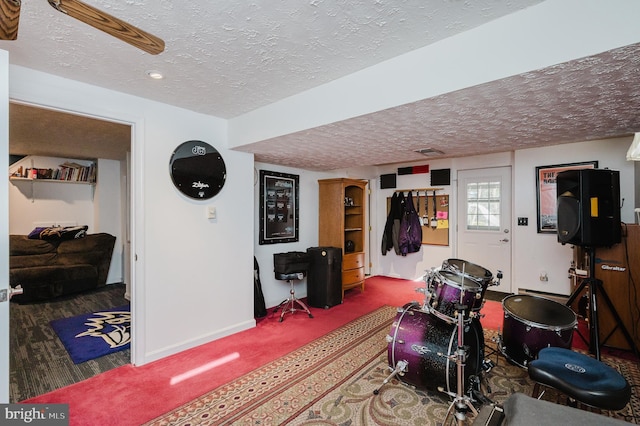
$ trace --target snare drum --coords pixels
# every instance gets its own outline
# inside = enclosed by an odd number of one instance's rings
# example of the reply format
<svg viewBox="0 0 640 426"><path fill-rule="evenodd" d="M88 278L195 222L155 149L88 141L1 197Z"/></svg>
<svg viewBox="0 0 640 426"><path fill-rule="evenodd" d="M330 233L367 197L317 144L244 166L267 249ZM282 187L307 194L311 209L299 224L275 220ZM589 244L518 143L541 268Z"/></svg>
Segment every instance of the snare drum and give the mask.
<svg viewBox="0 0 640 426"><path fill-rule="evenodd" d="M526 369L528 363L537 357L538 352L543 348L548 346L559 347L567 349L571 348L574 329L577 324L577 316L569 307L549 299L530 295L510 295L503 299L502 304L504 312L503 331L501 342L501 351L508 360Z"/></svg>
<svg viewBox="0 0 640 426"><path fill-rule="evenodd" d="M428 289L430 302L428 309L434 315L448 323L453 323L457 322L458 309L456 305L461 303L467 307L465 316L465 320L471 317L470 313L479 311L482 306L482 287L478 282L462 275L440 269L440 271L435 272L429 284L430 288Z"/></svg>
<svg viewBox="0 0 640 426"><path fill-rule="evenodd" d="M440 387L449 392L457 392L457 366L455 358L458 342L458 334L457 325L446 323L420 309L416 302L410 303L399 309L388 336L388 362L392 371L400 360L408 363L407 370L397 377L402 381L420 388L436 391ZM484 337L482 327L478 319L474 319L464 325L463 339L467 354L464 372L464 380L465 391L470 387L472 376L479 377L484 357Z"/></svg>

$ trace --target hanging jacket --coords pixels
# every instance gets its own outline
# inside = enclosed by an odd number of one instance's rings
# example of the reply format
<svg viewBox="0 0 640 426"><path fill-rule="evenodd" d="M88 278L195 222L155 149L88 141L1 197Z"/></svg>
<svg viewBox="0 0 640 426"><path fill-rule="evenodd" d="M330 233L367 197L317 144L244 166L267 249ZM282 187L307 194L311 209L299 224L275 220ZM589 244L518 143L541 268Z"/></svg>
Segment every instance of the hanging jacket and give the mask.
<svg viewBox="0 0 640 426"><path fill-rule="evenodd" d="M395 191L391 198L389 212L386 221L382 239L382 243L381 247L382 255L386 255L393 247L393 229L394 211L398 197L397 193Z"/></svg>
<svg viewBox="0 0 640 426"><path fill-rule="evenodd" d="M400 251L403 256L409 253L414 253L419 251L421 247L422 237L422 230L419 218L414 206L412 192L410 191L405 202L404 211L400 224L399 243Z"/></svg>
<svg viewBox="0 0 640 426"><path fill-rule="evenodd" d="M405 206L405 199L404 194L400 191L396 200L395 210L393 212L392 238L392 242L394 250L397 256L401 254L399 243L399 237L401 225L401 221L404 214Z"/></svg>

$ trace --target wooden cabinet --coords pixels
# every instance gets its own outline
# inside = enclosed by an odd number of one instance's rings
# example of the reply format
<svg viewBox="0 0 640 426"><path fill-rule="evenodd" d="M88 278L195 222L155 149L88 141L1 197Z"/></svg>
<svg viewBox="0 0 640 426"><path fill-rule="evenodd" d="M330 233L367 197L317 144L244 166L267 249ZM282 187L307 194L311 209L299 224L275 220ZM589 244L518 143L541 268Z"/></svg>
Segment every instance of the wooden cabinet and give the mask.
<svg viewBox="0 0 640 426"><path fill-rule="evenodd" d="M341 248L343 252L342 271L342 294L344 298L344 291L356 287L364 291L364 273L366 229L366 191L367 181L347 178L319 180L319 245L337 247Z"/></svg>

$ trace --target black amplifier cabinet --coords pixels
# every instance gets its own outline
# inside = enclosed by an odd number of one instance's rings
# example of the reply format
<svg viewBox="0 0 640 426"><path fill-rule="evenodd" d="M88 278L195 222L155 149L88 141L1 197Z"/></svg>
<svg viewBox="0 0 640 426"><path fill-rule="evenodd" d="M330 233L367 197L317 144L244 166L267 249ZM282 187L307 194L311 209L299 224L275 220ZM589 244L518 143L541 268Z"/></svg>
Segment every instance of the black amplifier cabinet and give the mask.
<svg viewBox="0 0 640 426"><path fill-rule="evenodd" d="M312 247L307 249L307 253L309 258L309 267L307 277L307 302L310 306L328 309L328 308L342 303L342 249L337 247Z"/></svg>

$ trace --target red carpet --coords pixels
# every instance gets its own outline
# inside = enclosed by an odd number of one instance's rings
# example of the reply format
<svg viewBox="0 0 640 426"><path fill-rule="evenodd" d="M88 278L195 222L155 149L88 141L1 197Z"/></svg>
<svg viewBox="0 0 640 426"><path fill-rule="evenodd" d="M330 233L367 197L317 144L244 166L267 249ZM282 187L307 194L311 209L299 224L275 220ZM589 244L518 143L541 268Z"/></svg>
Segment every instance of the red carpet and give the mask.
<svg viewBox="0 0 640 426"><path fill-rule="evenodd" d="M282 324L278 320L280 315L260 319L254 328L140 367L124 366L99 375L93 378L26 401L30 403L70 403L70 425L139 425L249 372L262 365L285 355L294 350L383 305L400 307L411 301L423 302L424 295L414 289L424 287L424 283L383 277L371 277L366 280L365 291L361 293L358 289L347 291L343 304L327 309L312 308L313 320L303 313L287 314ZM501 303L487 300L482 311L481 323L485 329L498 329L502 326L504 316Z"/></svg>

